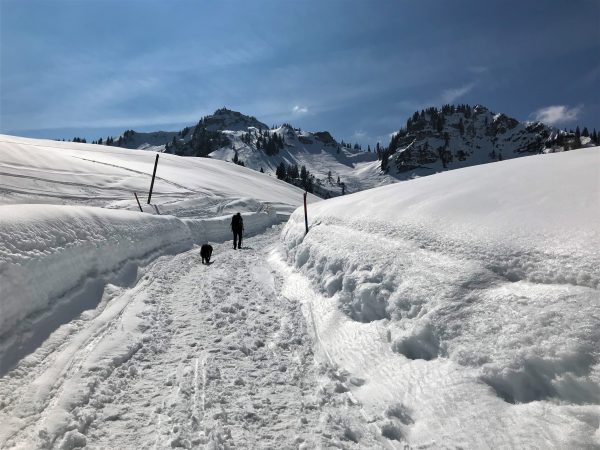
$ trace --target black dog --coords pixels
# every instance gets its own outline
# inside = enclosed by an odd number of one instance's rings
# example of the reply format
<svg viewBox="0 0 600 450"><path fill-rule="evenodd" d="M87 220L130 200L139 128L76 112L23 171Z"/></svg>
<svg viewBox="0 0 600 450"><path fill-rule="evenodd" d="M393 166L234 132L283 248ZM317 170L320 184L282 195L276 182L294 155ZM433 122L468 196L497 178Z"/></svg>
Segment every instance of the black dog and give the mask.
<svg viewBox="0 0 600 450"><path fill-rule="evenodd" d="M207 244L203 244L201 247L200 254L202 258L202 263L205 264L210 264L210 259L212 254L213 248L211 245Z"/></svg>

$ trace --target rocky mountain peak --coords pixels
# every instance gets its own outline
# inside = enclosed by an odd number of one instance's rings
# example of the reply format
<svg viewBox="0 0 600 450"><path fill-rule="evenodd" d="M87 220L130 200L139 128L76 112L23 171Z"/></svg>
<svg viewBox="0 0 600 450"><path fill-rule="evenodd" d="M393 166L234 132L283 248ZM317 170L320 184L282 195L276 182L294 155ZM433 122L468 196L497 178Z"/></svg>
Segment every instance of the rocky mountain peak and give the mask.
<svg viewBox="0 0 600 450"><path fill-rule="evenodd" d="M497 114L480 105L445 105L440 108L431 107L414 113L406 122L406 126L400 129L392 138L389 147L380 153L381 167L384 172L398 175L402 178L427 175L442 170L463 167L551 151L581 147L582 142L577 142L578 137L537 122L521 122L502 113Z"/></svg>
<svg viewBox="0 0 600 450"><path fill-rule="evenodd" d="M259 129L268 129L269 127L265 124L259 121L253 116L245 115L237 111L230 110L226 108L219 108L212 115L206 116L200 121L199 125L203 125L207 130L214 131L222 131L226 130L237 131L246 131L248 128L253 127Z"/></svg>

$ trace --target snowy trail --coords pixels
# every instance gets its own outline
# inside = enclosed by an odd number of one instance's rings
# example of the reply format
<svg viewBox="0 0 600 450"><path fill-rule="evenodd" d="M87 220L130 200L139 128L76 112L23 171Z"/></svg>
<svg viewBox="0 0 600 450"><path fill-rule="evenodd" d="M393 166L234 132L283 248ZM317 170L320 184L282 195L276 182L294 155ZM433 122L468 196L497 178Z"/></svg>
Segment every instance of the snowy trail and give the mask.
<svg viewBox="0 0 600 450"><path fill-rule="evenodd" d="M46 343L0 381L0 448L73 448L85 445L89 448L227 448L313 448L317 447L374 448L389 447L365 420L364 414L348 392L347 380L326 361L316 362L313 353L313 333L302 312L302 305L277 294L283 282L267 261L277 245L279 228L274 228L263 235L248 239L242 251L235 251L226 243L215 247L211 266L200 265L199 249L195 249L172 257L162 257L148 267L136 286L130 290L109 286L99 307L57 330Z"/></svg>

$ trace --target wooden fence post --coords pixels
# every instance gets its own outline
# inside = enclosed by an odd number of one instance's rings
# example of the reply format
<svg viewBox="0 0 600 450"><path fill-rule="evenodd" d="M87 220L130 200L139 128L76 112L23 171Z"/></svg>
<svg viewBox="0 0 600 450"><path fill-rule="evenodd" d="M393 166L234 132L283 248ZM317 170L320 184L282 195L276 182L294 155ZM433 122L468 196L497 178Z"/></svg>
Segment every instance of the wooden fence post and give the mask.
<svg viewBox="0 0 600 450"><path fill-rule="evenodd" d="M134 192L134 195L136 199L138 205L141 212L143 212L143 210L141 206L140 202L138 198L137 193Z"/></svg>
<svg viewBox="0 0 600 450"><path fill-rule="evenodd" d="M308 228L307 208L307 192L305 192L304 195L304 206L305 224L305 235L307 234L309 229Z"/></svg>
<svg viewBox="0 0 600 450"><path fill-rule="evenodd" d="M156 156L154 168L152 178L149 194L147 203L150 204L155 178L159 156L158 152L156 155Z"/></svg>

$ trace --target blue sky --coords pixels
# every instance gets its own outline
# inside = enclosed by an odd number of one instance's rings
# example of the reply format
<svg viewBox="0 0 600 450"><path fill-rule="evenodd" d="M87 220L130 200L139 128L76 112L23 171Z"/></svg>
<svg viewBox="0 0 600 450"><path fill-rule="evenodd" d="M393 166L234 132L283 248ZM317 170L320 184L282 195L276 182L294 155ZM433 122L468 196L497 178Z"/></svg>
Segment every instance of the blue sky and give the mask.
<svg viewBox="0 0 600 450"><path fill-rule="evenodd" d="M561 127L585 126L600 129L600 2L596 0L547 1L481 1L279 0L275 1L149 0L0 0L0 132L35 137L60 138L114 136L126 129L146 130L177 130L224 106L256 117L269 125L286 121L311 131L327 129L339 140L388 144L390 133L398 129L416 109L448 103L480 104L522 120L540 119Z"/></svg>

